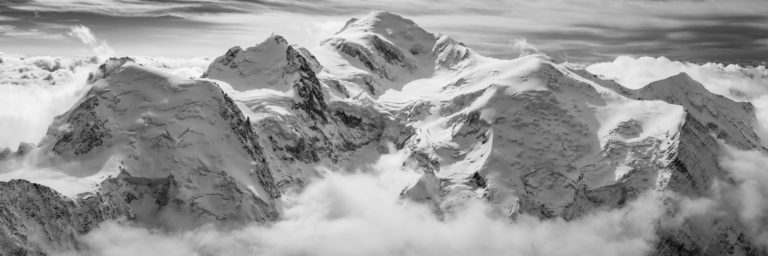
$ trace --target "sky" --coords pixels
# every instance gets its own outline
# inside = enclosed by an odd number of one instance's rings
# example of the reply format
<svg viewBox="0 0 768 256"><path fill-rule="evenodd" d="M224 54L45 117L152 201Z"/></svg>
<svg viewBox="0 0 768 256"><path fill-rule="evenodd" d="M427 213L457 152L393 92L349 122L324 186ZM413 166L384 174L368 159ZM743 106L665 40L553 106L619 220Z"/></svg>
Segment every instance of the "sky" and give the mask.
<svg viewBox="0 0 768 256"><path fill-rule="evenodd" d="M746 64L751 65L764 64L768 56L768 0L488 0L484 1L432 0L317 0L211 0L2 0L0 4L0 52L34 55L76 56L90 53L79 39L68 34L72 26L83 25L108 42L118 55L133 55L179 57L217 57L234 45L253 46L274 32L284 36L292 43L310 48L318 45L320 41L339 30L348 19L376 10L390 11L410 18L429 31L446 34L465 43L482 54L495 57L516 57L516 47L532 45L553 57L570 62L594 62L610 60L620 55L666 57L677 60Z"/></svg>

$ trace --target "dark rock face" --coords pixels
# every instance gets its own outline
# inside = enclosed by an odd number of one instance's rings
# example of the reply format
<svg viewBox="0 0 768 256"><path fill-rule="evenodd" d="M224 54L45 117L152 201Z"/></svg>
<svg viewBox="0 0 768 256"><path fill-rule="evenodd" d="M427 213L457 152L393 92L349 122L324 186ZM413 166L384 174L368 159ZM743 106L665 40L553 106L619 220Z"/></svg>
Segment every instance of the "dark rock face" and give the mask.
<svg viewBox="0 0 768 256"><path fill-rule="evenodd" d="M368 70L376 72L377 70L380 71L377 67L372 60L371 53L362 46L353 42L343 41L339 41L335 42L331 42L332 47L333 46L341 52L359 60ZM391 79L387 75L387 73L378 73L385 78Z"/></svg>
<svg viewBox="0 0 768 256"><path fill-rule="evenodd" d="M93 229L105 220L112 219L122 215L120 211L109 204L104 202L98 197L88 197L75 201L65 197L47 187L22 180L14 180L7 182L0 182L0 255L47 255L52 252L77 249L83 246L77 241L77 237Z"/></svg>
<svg viewBox="0 0 768 256"><path fill-rule="evenodd" d="M56 142L53 148L54 152L61 155L69 153L76 155L81 155L90 152L92 149L101 145L111 137L111 131L106 127L107 121L98 116L96 112L96 108L99 104L98 96L94 95L87 98L71 112L71 120L74 120L70 124L69 131L65 132Z"/></svg>
<svg viewBox="0 0 768 256"><path fill-rule="evenodd" d="M369 35L364 40L369 41L371 45L371 49L358 43L341 38L336 38L327 42L330 45L343 54L350 57L363 64L364 68L368 70L374 76L368 78L369 87L375 86L372 84L376 77L390 81L394 81L398 79L398 73L397 69L401 69L406 73L415 72L418 68L408 56L397 46L380 38L378 35Z"/></svg>
<svg viewBox="0 0 768 256"><path fill-rule="evenodd" d="M364 146L382 141L389 141L398 142L396 146L402 148L403 142L397 140L401 135L392 133L397 132L412 131L389 119L386 114L341 102L334 102L321 112L325 120L321 119L319 114L312 112L298 111L295 115L271 117L252 122L255 128L260 134L270 134L260 137L260 144L265 146L265 155L272 157L267 161L281 188L296 187L302 188L307 182L308 177L296 174L292 166L296 163L313 164L325 159L335 162L342 160L349 154Z"/></svg>
<svg viewBox="0 0 768 256"><path fill-rule="evenodd" d="M223 56L216 60L216 61L220 62L223 66L227 66L231 68L237 68L237 63L232 62L242 50L242 48L238 46L229 49ZM208 70L202 74L200 78L207 78L211 75L209 74L210 70Z"/></svg>
<svg viewBox="0 0 768 256"><path fill-rule="evenodd" d="M255 164L254 170L256 170L257 176L261 185L265 188L266 192L273 198L280 198L280 192L265 160L263 151L261 147L257 142L259 137L252 128L251 124L249 119L245 118L241 111L230 97L222 92L224 99L224 106L222 106L220 114L225 120L229 120L230 127L237 135L244 148L253 160Z"/></svg>
<svg viewBox="0 0 768 256"><path fill-rule="evenodd" d="M114 57L109 59L99 66L98 71L94 73L90 73L87 82L91 84L99 80L108 76L121 67L127 63L135 62L132 58L126 57L114 58Z"/></svg>
<svg viewBox="0 0 768 256"><path fill-rule="evenodd" d="M106 201L110 203L129 220L146 225L172 230L184 227L183 223L209 223L216 222L222 227L232 227L252 221L275 221L279 214L272 205L255 196L248 191L240 189L240 185L230 176L223 172L206 174L210 181L216 184L217 193L205 197L215 197L222 201L234 201L242 211L250 215L243 216L234 209L227 209L233 211L229 214L223 215L212 212L211 206L206 202L195 200L186 200L181 190L190 189L192 184L185 180L171 175L164 178L150 178L134 176L123 170L117 177L107 179L101 183L99 195ZM208 172L205 170L199 169L192 172ZM220 207L229 207L222 204Z"/></svg>
<svg viewBox="0 0 768 256"><path fill-rule="evenodd" d="M299 102L295 103L294 108L303 110L306 113L313 119L325 123L329 121L326 115L327 108L320 83L310 65L308 61L297 51L293 47L289 46L286 52L286 57L290 68L285 71L288 72L299 72L300 78L293 86L297 93L299 98Z"/></svg>
<svg viewBox="0 0 768 256"><path fill-rule="evenodd" d="M209 67L209 71L216 74L208 77L222 80L231 84L240 83L239 88L252 88L254 82L247 79L259 77L271 77L275 83L269 85L271 89L282 90L292 89L293 95L285 99L286 105L292 112L288 115L279 114L259 115L251 121L256 134L244 136L257 141L263 148L262 154L267 158L265 162L280 188L296 187L302 188L309 178L298 166L306 166L326 159L334 163L343 159L356 150L367 145L385 140L398 141L397 145L403 145L394 132L408 131L405 126L391 119L387 113L382 113L372 108L344 102L328 102L325 85L342 93L350 94L339 81L330 80L320 81L317 74L321 67L312 54L305 50L288 44L282 37L274 35L254 48L236 52L231 51L219 58ZM256 58L264 55L276 64L269 69L256 65L251 69L247 69L245 58ZM363 46L347 48L353 55L358 53L364 62L372 53ZM391 50L393 58L405 60L404 55L395 53L396 47L382 45L386 43L380 40L379 48ZM244 104L250 108L261 103L244 100ZM371 93L375 92L375 86L371 83L368 87ZM378 66L370 66L375 70Z"/></svg>
<svg viewBox="0 0 768 256"><path fill-rule="evenodd" d="M412 71L416 68L405 56L400 50L397 46L395 46L390 43L383 40L379 37L375 35L370 36L370 41L374 48L376 52L380 54L384 59L387 63L401 67ZM416 55L419 53L414 51L412 54Z"/></svg>
<svg viewBox="0 0 768 256"><path fill-rule="evenodd" d="M338 110L334 112L334 115L339 118L340 121L345 125L349 127L356 127L362 124L362 118L358 117L354 115L346 114L348 113Z"/></svg>

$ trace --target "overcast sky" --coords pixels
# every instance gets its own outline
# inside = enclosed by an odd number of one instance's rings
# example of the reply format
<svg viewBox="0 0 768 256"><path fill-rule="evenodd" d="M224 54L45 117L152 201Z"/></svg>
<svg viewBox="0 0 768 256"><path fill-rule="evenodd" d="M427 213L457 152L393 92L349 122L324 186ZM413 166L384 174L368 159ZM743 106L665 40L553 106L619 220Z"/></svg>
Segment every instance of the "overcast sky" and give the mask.
<svg viewBox="0 0 768 256"><path fill-rule="evenodd" d="M161 0L1 0L0 5L0 52L34 55L86 55L90 53L80 40L68 35L72 26L83 25L91 29L96 36L108 41L117 54L178 57L219 56L233 45L252 46L273 33L281 34L291 42L310 48L318 45L319 41L338 30L348 19L376 10L392 11L412 19L429 31L447 34L465 43L485 55L499 57L514 57L514 44L524 39L541 50L561 60L575 62L589 62L611 60L617 55L664 56L674 59L736 63L764 63L768 57L768 0L687 1L663 0L485 0L481 1L395 0L358 1L354 0Z"/></svg>

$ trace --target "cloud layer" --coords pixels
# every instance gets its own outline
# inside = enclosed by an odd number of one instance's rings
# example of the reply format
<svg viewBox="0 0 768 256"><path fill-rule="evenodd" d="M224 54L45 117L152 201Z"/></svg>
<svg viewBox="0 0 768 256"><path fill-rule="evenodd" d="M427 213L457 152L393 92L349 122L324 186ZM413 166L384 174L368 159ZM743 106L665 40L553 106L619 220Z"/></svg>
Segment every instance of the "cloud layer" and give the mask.
<svg viewBox="0 0 768 256"><path fill-rule="evenodd" d="M0 149L7 147L14 149L22 142L26 142L36 144L42 137L55 116L64 113L88 90L85 82L90 71L96 64L87 60L82 60L54 57L34 57L28 58L23 56L6 54L0 54L1 61L0 66L0 135Z"/></svg>
<svg viewBox="0 0 768 256"><path fill-rule="evenodd" d="M0 133L7 136L0 136L0 151L7 147L15 150L21 142L36 144L45 134L54 117L67 111L89 88L86 82L89 74L107 58L116 54L106 41L97 37L88 27L77 25L69 28L68 36L78 39L88 49L90 57L80 58L44 56L27 57L23 55L4 53L0 52ZM142 65L183 77L200 77L211 61L206 58L193 58L183 59L160 57L134 56L135 61Z"/></svg>
<svg viewBox="0 0 768 256"><path fill-rule="evenodd" d="M573 62L589 62L610 59L623 54L659 56L696 61L714 61L732 63L762 64L768 54L768 6L763 0L705 1L668 1L548 0L538 1L502 0L482 3L454 0L437 2L425 0L366 1L334 0L320 1L240 1L232 0L198 1L177 0L160 2L147 0L127 1L64 0L54 1L26 0L0 4L0 10L6 18L0 18L0 23L23 30L54 34L66 34L62 29L72 25L83 24L106 36L117 50L132 55L158 55L158 46L171 56L214 56L234 45L250 46L274 32L283 33L290 41L309 47L316 45L320 35L317 24L337 24L336 31L348 19L375 10L388 10L405 15L431 31L445 33L467 43L481 53L498 57L515 57L516 53L510 42L526 38L554 57ZM30 53L44 53L43 46L8 38L7 42L13 49ZM59 47L68 48L63 42Z"/></svg>
<svg viewBox="0 0 768 256"><path fill-rule="evenodd" d="M643 255L652 248L656 220L662 213L661 202L656 193L647 193L626 207L618 210L603 211L568 222L560 219L542 220L528 216L519 216L514 221L493 215L484 202L470 201L462 208L440 220L426 207L413 202L400 201L399 191L408 179L408 174L395 165L403 156L385 155L373 167L373 173L338 174L330 173L313 183L302 193L291 198L282 220L267 226L255 223L235 230L218 230L210 226L184 232L168 233L116 222L107 222L83 238L84 243L90 248L89 255L156 255L160 256L189 255Z"/></svg>

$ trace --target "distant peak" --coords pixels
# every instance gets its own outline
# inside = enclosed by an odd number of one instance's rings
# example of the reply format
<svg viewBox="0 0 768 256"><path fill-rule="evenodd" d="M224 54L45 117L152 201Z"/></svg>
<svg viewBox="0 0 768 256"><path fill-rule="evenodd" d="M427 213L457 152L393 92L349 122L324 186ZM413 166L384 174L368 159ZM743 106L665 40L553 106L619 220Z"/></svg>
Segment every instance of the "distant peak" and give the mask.
<svg viewBox="0 0 768 256"><path fill-rule="evenodd" d="M671 95L675 94L681 96L690 97L690 94L702 94L706 95L713 94L706 89L702 84L695 80L686 73L682 72L675 75L656 81L652 82L639 90L644 93L648 94L649 93L665 95Z"/></svg>
<svg viewBox="0 0 768 256"><path fill-rule="evenodd" d="M276 34L273 33L263 42L259 45L263 44L268 43L279 45L289 45L288 42L283 36Z"/></svg>
<svg viewBox="0 0 768 256"><path fill-rule="evenodd" d="M285 38L276 34L272 34L262 42L245 50L238 47L232 48L224 55L217 58L211 63L202 77L221 80L229 83L234 89L242 91L260 88L266 88L282 90L291 85L299 78L301 71L311 70L315 72L320 71L320 66L310 52L303 48L289 44Z"/></svg>
<svg viewBox="0 0 768 256"><path fill-rule="evenodd" d="M395 20L409 23L413 23L412 21L401 16L387 11L374 11L365 16L367 18L374 18L382 20Z"/></svg>
<svg viewBox="0 0 768 256"><path fill-rule="evenodd" d="M411 20L390 12L384 11L374 11L360 18L353 18L348 21L345 26L336 34L351 30L358 30L360 29L365 31L369 30L373 30L380 33L384 32L385 34L387 29L392 30L412 29L415 28L421 29L416 23Z"/></svg>
<svg viewBox="0 0 768 256"><path fill-rule="evenodd" d="M283 36L273 33L262 42L250 48L246 49L246 51L259 50L270 50L275 49L281 51L283 51L291 45L288 42Z"/></svg>
<svg viewBox="0 0 768 256"><path fill-rule="evenodd" d="M703 90L703 86L702 86L695 80L686 73L684 72L680 72L680 73L652 83L650 84L665 84L676 83L685 82L686 84L690 84L699 85Z"/></svg>
<svg viewBox="0 0 768 256"><path fill-rule="evenodd" d="M677 74L668 78L669 79L693 79L685 72L681 72Z"/></svg>
<svg viewBox="0 0 768 256"><path fill-rule="evenodd" d="M114 57L110 57L112 58L107 59L104 63L99 66L98 71L89 74L88 83L94 83L100 79L105 78L118 69L122 67L128 63L135 63L135 60L129 57L122 57L118 58Z"/></svg>

